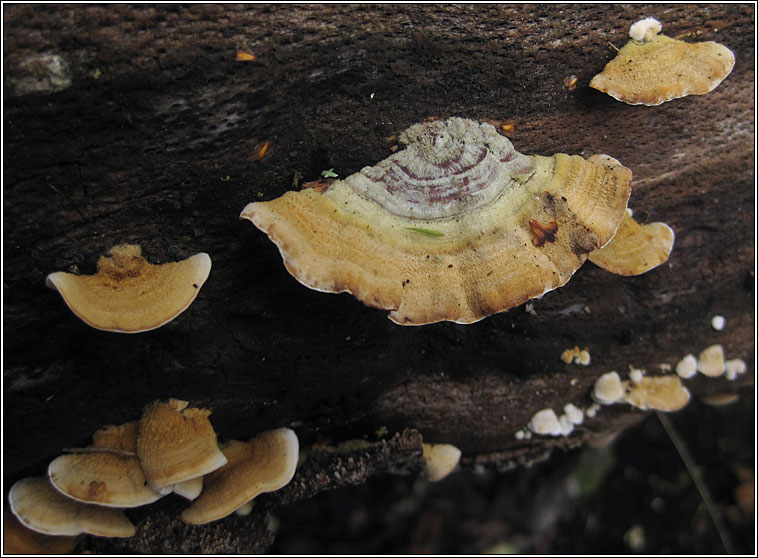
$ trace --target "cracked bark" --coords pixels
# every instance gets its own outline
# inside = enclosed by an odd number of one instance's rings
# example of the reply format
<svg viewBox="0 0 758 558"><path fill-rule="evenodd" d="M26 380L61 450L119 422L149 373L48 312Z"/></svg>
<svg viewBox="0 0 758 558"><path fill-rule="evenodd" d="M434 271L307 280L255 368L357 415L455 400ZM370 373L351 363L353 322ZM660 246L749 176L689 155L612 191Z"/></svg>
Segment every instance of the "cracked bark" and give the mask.
<svg viewBox="0 0 758 558"><path fill-rule="evenodd" d="M335 441L413 428L427 441L458 444L465 462L508 468L524 453L536 455L603 436L642 415L627 408L607 409L568 439L519 441L513 436L539 408L587 405L590 386L600 373L633 365L653 372L718 341L730 358L750 359L754 351L754 174L754 6L645 6L259 6L203 5L5 6L4 279L4 483L41 471L64 447L86 444L98 426L131 421L155 398L178 397L213 410L212 420L221 437L247 438L260 430L294 424L303 446L323 438ZM535 315L520 307L469 326L444 324L404 329L346 295L329 295L306 290L285 272L276 248L238 214L247 201L277 197L292 187L294 175L310 181L331 167L344 177L389 155L395 134L429 115L514 120L513 145L524 154L610 154L635 172L630 206L638 219L667 221L678 235L669 263L640 277L615 277L587 263L566 286L534 302ZM214 260L211 275L195 303L179 319L156 331L130 336L94 331L75 318L43 281L49 271L72 269L91 274L99 254L122 241L140 243L151 262L168 261L206 250ZM667 34L722 42L737 54L734 71L714 92L649 108L624 105L586 86L624 42L628 25L643 14L659 17ZM220 533L161 542L163 550L215 549L261 551L271 543L262 514L253 516L262 539L219 547ZM71 85L60 90L39 70L31 74L42 91L28 92L28 61L44 53L62 57ZM735 383L698 378L687 384L696 395L750 387L755 369L750 361L748 373ZM559 353L574 345L589 347L593 362L588 368L562 364ZM149 551L157 519L172 517L167 503L147 522L141 544L123 548ZM257 55L255 62L235 62L235 49L245 43ZM715 333L709 323L714 313L727 316L727 330ZM272 153L260 162L253 155L255 146L269 139ZM562 80L575 73L579 86L568 92ZM302 481L316 483L317 472L309 468ZM245 520L232 519L227 528L236 533ZM377 470L391 469L386 455Z"/></svg>

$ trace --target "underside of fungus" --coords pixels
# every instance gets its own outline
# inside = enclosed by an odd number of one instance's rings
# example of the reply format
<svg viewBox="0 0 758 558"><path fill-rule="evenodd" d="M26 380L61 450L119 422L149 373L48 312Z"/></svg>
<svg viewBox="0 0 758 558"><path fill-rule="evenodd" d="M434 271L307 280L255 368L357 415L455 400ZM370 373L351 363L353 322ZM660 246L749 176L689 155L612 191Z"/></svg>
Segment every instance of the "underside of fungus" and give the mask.
<svg viewBox="0 0 758 558"><path fill-rule="evenodd" d="M155 329L171 321L189 307L207 278L211 267L210 257L202 252L182 261L156 265L149 264L141 255L141 248L137 245L119 245L111 248L109 254L100 258L97 265L99 271L94 275L77 275L65 272L56 272L49 275L46 280L47 286L58 291L71 310L80 318L94 328L112 332L135 333Z"/></svg>
<svg viewBox="0 0 758 558"><path fill-rule="evenodd" d="M628 104L653 106L688 95L703 95L715 89L732 70L735 60L734 54L726 47L713 41L689 43L657 33L661 29L659 25L646 27L638 31L633 24L631 31L632 38L605 67L603 71L591 80L590 86Z"/></svg>
<svg viewBox="0 0 758 558"><path fill-rule="evenodd" d="M288 271L302 284L323 292L349 292L369 306L391 310L390 319L402 325L421 325L445 320L468 324L513 307L565 284L586 259L588 253L605 245L618 230L630 194L631 172L609 156L597 155L585 159L560 153L551 157L521 155L492 125L458 117L412 125L399 138L407 148L343 180L316 183L271 201L247 204L240 216L250 220L278 246Z"/></svg>
<svg viewBox="0 0 758 558"><path fill-rule="evenodd" d="M589 260L605 270L615 274L626 276L640 275L667 261L674 244L675 233L666 223L658 222L640 225L627 213L624 217L614 237L606 246L589 254Z"/></svg>

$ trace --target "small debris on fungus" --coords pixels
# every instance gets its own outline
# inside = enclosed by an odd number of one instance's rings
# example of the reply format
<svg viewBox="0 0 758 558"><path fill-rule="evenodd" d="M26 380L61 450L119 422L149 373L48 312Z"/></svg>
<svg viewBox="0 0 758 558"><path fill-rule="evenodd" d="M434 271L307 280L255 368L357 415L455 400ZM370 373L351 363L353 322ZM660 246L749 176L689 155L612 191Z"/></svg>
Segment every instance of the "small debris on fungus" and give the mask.
<svg viewBox="0 0 758 558"><path fill-rule="evenodd" d="M675 235L673 230L663 222L656 222L643 225L638 224L628 213L623 219L613 239L605 246L589 254L589 260L603 269L612 273L625 276L639 275L648 271L667 261L674 244Z"/></svg>
<svg viewBox="0 0 758 558"><path fill-rule="evenodd" d="M218 447L215 433L208 417L212 413L208 410L188 407L188 402L170 398L167 402L157 401L146 407L138 424L137 452L146 478L152 490L164 494L173 490L175 484L207 474L226 464L227 459Z"/></svg>
<svg viewBox="0 0 758 558"><path fill-rule="evenodd" d="M682 385L680 377L672 374L664 376L651 376L645 377L638 383L628 381L622 382L624 392L623 401L637 408L644 410L655 410L668 412L680 410L687 404L690 398L689 391Z"/></svg>
<svg viewBox="0 0 758 558"><path fill-rule="evenodd" d="M717 331L721 331L725 328L726 320L723 316L719 315L714 315L711 321L711 325L713 329Z"/></svg>
<svg viewBox="0 0 758 558"><path fill-rule="evenodd" d="M660 22L654 18L650 17L647 17L632 24L629 30L629 36L633 39L640 42L646 42L652 40L662 30L662 26Z"/></svg>
<svg viewBox="0 0 758 558"><path fill-rule="evenodd" d="M457 465L461 456L461 450L455 446L450 444L430 444L424 443L423 448L424 470L428 479L433 482L439 481L447 476Z"/></svg>
<svg viewBox="0 0 758 558"><path fill-rule="evenodd" d="M419 325L446 320L466 324L511 308L565 284L591 253L610 241L622 220L631 189L631 172L609 156L595 155L588 159L562 154L547 157L522 155L490 124L459 118L418 123L401 133L400 140L407 147L375 165L320 189L306 188L267 202L249 203L240 216L250 220L278 246L288 271L306 286L322 292L349 292L368 305L390 310L389 318L401 325ZM407 227L438 231L441 236L407 235ZM449 264L439 265L428 254L437 254Z"/></svg>
<svg viewBox="0 0 758 558"><path fill-rule="evenodd" d="M717 377L723 375L725 371L725 359L722 345L716 344L705 348L699 355L697 359L697 370L706 376L713 377Z"/></svg>
<svg viewBox="0 0 758 558"><path fill-rule="evenodd" d="M705 94L716 88L731 72L735 61L734 54L725 46L711 41L696 43L689 43L656 33L661 28L645 19L631 26L630 33L633 37L605 67L603 71L591 80L590 86L628 104L653 106L684 96Z"/></svg>
<svg viewBox="0 0 758 558"><path fill-rule="evenodd" d="M294 475L297 466L299 453L299 443L296 434L290 428L281 428L276 430L264 432L254 437L248 442L230 440L222 445L222 450L227 461L226 465L206 475L202 493L181 515L183 521L192 524L204 524L224 517L234 512L263 492L275 491L288 484Z"/></svg>
<svg viewBox="0 0 758 558"><path fill-rule="evenodd" d="M624 392L620 377L616 371L611 371L600 376L595 382L593 387L592 396L595 401L604 405L609 405L617 402L623 397Z"/></svg>
<svg viewBox="0 0 758 558"><path fill-rule="evenodd" d="M109 256L102 256L97 263L98 272L94 275L76 275L65 272L54 272L46 278L46 286L58 291L74 314L94 328L112 332L136 333L155 329L171 321L190 306L210 273L211 261L207 253L199 253L183 261L152 265L142 257L140 245L118 245L110 249Z"/></svg>
<svg viewBox="0 0 758 558"><path fill-rule="evenodd" d="M697 372L697 360L694 355L688 354L680 360L677 364L675 369L678 376L687 379L693 377Z"/></svg>
<svg viewBox="0 0 758 558"><path fill-rule="evenodd" d="M552 409L543 409L535 414L531 419L528 425L529 430L536 434L545 435L560 436L562 433L562 427L557 415Z"/></svg>
<svg viewBox="0 0 758 558"><path fill-rule="evenodd" d="M53 488L46 476L21 479L13 485L8 496L11 511L24 526L43 534L73 536L83 533L107 537L129 537L135 535L135 527L121 510L104 508L100 506L78 502L63 495Z"/></svg>

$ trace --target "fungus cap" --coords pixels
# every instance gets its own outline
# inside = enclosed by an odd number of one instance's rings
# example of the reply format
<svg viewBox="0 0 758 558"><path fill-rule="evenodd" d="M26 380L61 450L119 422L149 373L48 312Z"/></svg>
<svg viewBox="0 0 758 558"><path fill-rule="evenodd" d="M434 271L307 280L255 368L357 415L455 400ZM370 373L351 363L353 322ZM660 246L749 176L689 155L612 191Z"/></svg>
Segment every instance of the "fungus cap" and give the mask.
<svg viewBox="0 0 758 558"><path fill-rule="evenodd" d="M697 359L697 370L703 374L710 377L718 377L725 373L725 359L722 345L716 344L705 348L699 355Z"/></svg>
<svg viewBox="0 0 758 558"><path fill-rule="evenodd" d="M563 429L556 413L551 409L543 409L534 414L528 425L529 430L537 434L558 436L562 434Z"/></svg>
<svg viewBox="0 0 758 558"><path fill-rule="evenodd" d="M688 354L680 360L677 364L675 369L678 376L687 379L693 377L697 372L697 367L698 363L696 358L692 354Z"/></svg>
<svg viewBox="0 0 758 558"><path fill-rule="evenodd" d="M242 213L277 244L288 271L304 285L322 292L348 292L369 306L391 310L390 319L402 325L418 325L446 320L468 324L523 303L565 284L586 259L588 253L606 244L616 232L630 194L631 172L609 156L595 156L588 159L562 154L546 157L521 155L491 124L456 118L412 125L399 138L408 146L375 165L341 180L319 183L270 201L247 204Z"/></svg>
<svg viewBox="0 0 758 558"><path fill-rule="evenodd" d="M450 444L431 444L423 443L424 470L428 479L433 482L439 481L451 473L458 464L461 456L461 450L455 446Z"/></svg>
<svg viewBox="0 0 758 558"><path fill-rule="evenodd" d="M83 453L72 453L60 456L52 461L48 468L48 476L53 487L68 497L81 502L97 504L102 506L123 508L140 506L157 501L162 495L155 492L148 487L139 459L135 454L131 456L109 451L94 451Z"/></svg>
<svg viewBox="0 0 758 558"><path fill-rule="evenodd" d="M81 537L77 536L64 536L46 535L25 527L9 510L4 509L3 516L3 555L14 554L37 555L62 554L72 554Z"/></svg>
<svg viewBox="0 0 758 558"><path fill-rule="evenodd" d="M652 28L648 27L643 42L631 39L605 67L603 71L591 79L590 86L628 104L653 106L684 96L705 94L716 88L731 72L735 61L734 54L726 47L713 41L689 43L662 35L650 36Z"/></svg>
<svg viewBox="0 0 758 558"><path fill-rule="evenodd" d="M690 396L689 391L682 385L680 377L676 375L667 375L663 376L646 376L639 382L624 381L622 384L625 392L623 398L624 402L643 410L654 410L670 412L680 410L689 402Z"/></svg>
<svg viewBox="0 0 758 558"><path fill-rule="evenodd" d="M135 527L121 510L104 508L100 506L78 502L65 496L52 487L47 477L24 478L14 484L8 495L11 510L21 523L32 530L45 534L72 536L84 533L108 537L129 537L135 534Z"/></svg>
<svg viewBox="0 0 758 558"><path fill-rule="evenodd" d="M624 393L621 380L617 372L611 371L600 376L594 383L592 395L593 399L599 403L606 405L615 403L623 397Z"/></svg>
<svg viewBox="0 0 758 558"><path fill-rule="evenodd" d="M205 476L203 490L199 497L181 514L182 520L191 524L202 524L222 518L232 513L260 494L277 490L289 483L293 477L297 466L299 450L299 443L296 434L290 428L282 428L271 431L264 432L254 437L247 443L235 440L230 441L222 445L222 449L228 460L225 466Z"/></svg>
<svg viewBox="0 0 758 558"><path fill-rule="evenodd" d="M648 271L667 261L674 244L675 233L666 223L658 222L640 225L627 213L624 217L614 237L606 246L589 254L590 261L607 271L616 274L626 276L639 275Z"/></svg>
<svg viewBox="0 0 758 558"><path fill-rule="evenodd" d="M132 421L121 425L107 425L97 430L93 435L93 448L118 450L137 454L137 421Z"/></svg>
<svg viewBox="0 0 758 558"><path fill-rule="evenodd" d="M629 30L629 36L633 39L641 42L650 40L662 30L662 26L660 22L654 18L650 17L647 17L632 24Z"/></svg>
<svg viewBox="0 0 758 558"><path fill-rule="evenodd" d="M227 459L218 447L216 435L208 418L211 412L203 409L188 407L188 402L170 398L167 402L157 401L147 406L139 422L137 442L137 452L148 482L153 490L164 494L174 489L173 485L211 472L227 463Z"/></svg>
<svg viewBox="0 0 758 558"><path fill-rule="evenodd" d="M155 329L171 321L190 306L210 273L211 261L208 254L200 253L182 261L155 265L149 264L141 255L141 248L137 245L118 245L110 249L110 257L102 256L97 263L98 271L95 275L77 275L65 272L54 272L46 278L47 286L58 291L74 314L94 328L111 332L136 333Z"/></svg>

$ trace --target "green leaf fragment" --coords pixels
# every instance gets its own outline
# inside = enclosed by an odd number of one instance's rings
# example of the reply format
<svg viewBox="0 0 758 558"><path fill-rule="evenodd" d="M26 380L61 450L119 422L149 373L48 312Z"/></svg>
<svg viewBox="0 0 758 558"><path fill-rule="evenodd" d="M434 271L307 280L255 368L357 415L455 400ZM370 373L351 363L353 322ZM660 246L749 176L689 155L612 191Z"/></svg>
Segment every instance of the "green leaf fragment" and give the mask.
<svg viewBox="0 0 758 558"><path fill-rule="evenodd" d="M329 170L322 171L321 173L322 177L329 178L334 178L338 177L338 174L334 172L334 168L330 168Z"/></svg>
<svg viewBox="0 0 758 558"><path fill-rule="evenodd" d="M408 230L423 234L429 236L437 237L444 236L444 233L440 231L430 229L414 227L404 227Z"/></svg>

